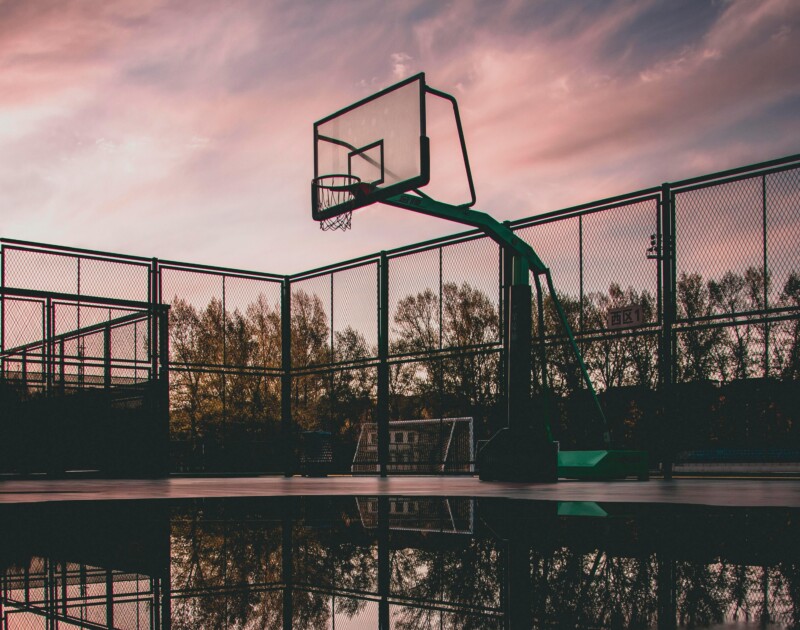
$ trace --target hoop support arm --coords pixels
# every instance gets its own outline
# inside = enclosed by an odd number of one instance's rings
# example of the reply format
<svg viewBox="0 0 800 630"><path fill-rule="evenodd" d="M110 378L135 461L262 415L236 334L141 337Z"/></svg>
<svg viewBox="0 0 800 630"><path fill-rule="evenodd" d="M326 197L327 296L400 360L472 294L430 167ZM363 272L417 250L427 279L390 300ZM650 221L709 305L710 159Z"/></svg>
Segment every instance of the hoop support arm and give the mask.
<svg viewBox="0 0 800 630"><path fill-rule="evenodd" d="M548 269L529 244L520 238L508 227L487 214L464 206L455 206L437 201L427 197L405 194L400 194L384 200L385 204L419 213L468 225L480 229L501 246L509 249L526 261L534 273L541 274L547 273Z"/></svg>
<svg viewBox="0 0 800 630"><path fill-rule="evenodd" d="M514 284L530 284L529 271L537 275L544 275L560 320L566 331L572 350L579 363L583 379L591 395L603 428L603 440L606 447L610 446L610 434L608 424L572 330L554 287L550 271L529 244L520 238L507 226L485 213L463 206L455 206L434 200L429 197L403 194L387 198L383 203L403 209L472 226L479 229L501 246L510 249L524 264L515 265L514 276ZM539 282L536 291L540 292ZM551 427L547 426L548 434Z"/></svg>

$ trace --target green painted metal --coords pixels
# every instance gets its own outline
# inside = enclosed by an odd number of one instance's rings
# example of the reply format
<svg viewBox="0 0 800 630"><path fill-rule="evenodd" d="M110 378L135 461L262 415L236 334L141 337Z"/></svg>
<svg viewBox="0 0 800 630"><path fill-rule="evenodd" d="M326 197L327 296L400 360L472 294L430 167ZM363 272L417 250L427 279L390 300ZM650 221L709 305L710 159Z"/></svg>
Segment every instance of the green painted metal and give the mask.
<svg viewBox="0 0 800 630"><path fill-rule="evenodd" d="M546 272L547 268L530 245L519 237L508 227L484 212L478 211L465 206L455 206L437 201L430 198L407 194L401 194L386 199L383 203L404 209L472 226L481 230L496 242L503 246L507 247L525 259L533 272L542 274Z"/></svg>
<svg viewBox="0 0 800 630"><path fill-rule="evenodd" d="M631 450L593 450L591 451L559 451L558 456L558 476L562 478L592 480L604 480L619 479L635 475L639 480L646 480L648 476L648 461L646 452Z"/></svg>
<svg viewBox="0 0 800 630"><path fill-rule="evenodd" d="M648 478L647 456L645 452L610 450L610 435L608 424L572 330L554 287L550 271L528 243L521 239L507 226L485 213L465 206L454 206L437 201L425 196L402 194L387 199L385 203L400 208L472 226L481 230L501 246L513 251L513 283L518 284L530 284L530 271L537 277L537 295L541 297L541 287L537 276L544 275L560 320L567 334L573 351L579 363L584 381L591 394L597 414L603 426L603 440L606 450L590 451L561 451L558 456L558 477L593 480L612 479L635 476L642 480ZM552 435L550 419L546 417L544 421L547 436Z"/></svg>
<svg viewBox="0 0 800 630"><path fill-rule="evenodd" d="M558 516L595 517L604 518L610 516L607 512L595 502L587 501L568 501L564 502L558 502L557 509Z"/></svg>
<svg viewBox="0 0 800 630"><path fill-rule="evenodd" d="M501 246L509 249L514 253L513 270L513 284L530 284L530 271L537 275L544 275L560 319L568 335L572 349L579 362L584 381L592 396L596 410L603 426L603 439L606 446L610 445L607 421L601 407L573 333L554 288L549 270L530 245L518 236L507 226L486 213L463 206L454 206L425 197L405 194L388 198L385 203L400 208L472 226L481 230ZM547 433L551 434L550 421L546 420ZM540 294L540 287L537 281L537 294Z"/></svg>

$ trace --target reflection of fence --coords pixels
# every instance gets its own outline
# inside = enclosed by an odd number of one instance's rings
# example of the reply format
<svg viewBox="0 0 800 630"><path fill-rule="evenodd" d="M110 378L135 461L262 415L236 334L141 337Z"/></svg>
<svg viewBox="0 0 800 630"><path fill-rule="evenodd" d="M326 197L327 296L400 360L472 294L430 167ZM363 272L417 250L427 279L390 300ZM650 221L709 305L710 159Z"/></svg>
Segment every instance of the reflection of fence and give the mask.
<svg viewBox="0 0 800 630"><path fill-rule="evenodd" d="M474 231L285 276L3 241L3 286L145 300L171 304L170 344L172 433L181 469L236 470L283 470L286 440L298 431L323 430L333 433L334 468L349 471L363 425L416 418L474 417L474 441L486 439L503 423L508 273L498 246ZM513 230L533 246L552 271L554 281L609 416L613 437L619 445L655 451L657 460L676 450L746 445L756 439L758 448L800 446L797 392L800 363L800 155L658 187L510 223ZM555 394L556 436L564 448L593 446L600 438L578 370L547 294L540 314L534 307L534 413L549 403L544 384ZM607 314L628 306L639 306L644 323L634 328L608 329ZM754 390L745 410L725 402L742 390Z"/></svg>
<svg viewBox="0 0 800 630"><path fill-rule="evenodd" d="M53 624L45 627L102 628L133 628L145 630L169 627L160 622L161 597L158 580L148 576L127 573L70 562L54 562L48 558L34 557L24 570L8 570L2 580L2 604L0 618L4 628L43 628L46 621Z"/></svg>
<svg viewBox="0 0 800 630"><path fill-rule="evenodd" d="M385 496L381 497L285 497L264 503L204 500L201 505L184 504L173 512L172 608L174 625L213 627L416 628L527 628L712 627L760 622L765 626L797 627L800 596L794 588L799 550L793 535L793 511L734 508L665 509L661 506L604 505L606 517L559 516L557 503ZM474 528L467 529L457 518L474 515Z"/></svg>
<svg viewBox="0 0 800 630"><path fill-rule="evenodd" d="M389 530L435 533L474 534L474 501L469 498L455 498L408 496L393 496L388 499L387 513ZM377 529L380 510L378 497L356 497L356 502L362 526L367 529Z"/></svg>
<svg viewBox="0 0 800 630"><path fill-rule="evenodd" d="M0 506L0 628L126 628L148 630L175 628L529 628L533 627L652 628L747 626L795 628L800 620L800 594L796 588L800 547L795 535L797 510L780 509L618 504L563 506L553 502L431 497L274 497L268 500L208 499L170 503L43 502ZM593 509L604 517L582 516L571 508Z"/></svg>
<svg viewBox="0 0 800 630"><path fill-rule="evenodd" d="M111 506L98 502L44 502L24 504L5 504L0 511L0 628L12 630L71 628L100 629L158 630L170 627L169 588L169 524L167 507L149 505L144 509L136 501Z"/></svg>

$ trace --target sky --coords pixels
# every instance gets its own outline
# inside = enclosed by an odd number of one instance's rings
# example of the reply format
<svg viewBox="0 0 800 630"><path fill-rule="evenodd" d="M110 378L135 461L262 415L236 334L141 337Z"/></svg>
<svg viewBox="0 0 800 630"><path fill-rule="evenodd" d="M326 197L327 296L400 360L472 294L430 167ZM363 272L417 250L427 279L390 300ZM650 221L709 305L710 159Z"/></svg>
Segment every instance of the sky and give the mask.
<svg viewBox="0 0 800 630"><path fill-rule="evenodd" d="M309 214L314 121L410 75L425 71L428 84L458 97L480 209L502 220L520 218L671 181L800 152L800 3L795 0L612 0L605 2L546 0L472 1L393 0L279 1L249 0L0 0L0 236L276 273L291 273L461 230L458 225L379 205L358 210L349 232L321 232ZM460 153L436 154L430 191L457 195Z"/></svg>

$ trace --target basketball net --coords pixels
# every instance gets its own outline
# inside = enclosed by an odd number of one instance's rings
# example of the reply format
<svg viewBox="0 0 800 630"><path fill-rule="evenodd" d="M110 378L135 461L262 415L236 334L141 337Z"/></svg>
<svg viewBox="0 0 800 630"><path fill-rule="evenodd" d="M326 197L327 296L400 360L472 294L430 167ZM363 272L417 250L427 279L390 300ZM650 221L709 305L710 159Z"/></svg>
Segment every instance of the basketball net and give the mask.
<svg viewBox="0 0 800 630"><path fill-rule="evenodd" d="M322 211L337 206L344 210L335 216L320 221L320 229L324 231L335 230L346 230L351 228L352 207L354 204L356 192L361 181L359 177L353 175L333 174L316 178L313 183L316 193L316 198L317 211Z"/></svg>

